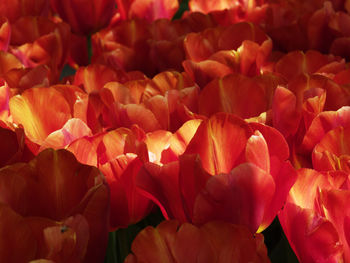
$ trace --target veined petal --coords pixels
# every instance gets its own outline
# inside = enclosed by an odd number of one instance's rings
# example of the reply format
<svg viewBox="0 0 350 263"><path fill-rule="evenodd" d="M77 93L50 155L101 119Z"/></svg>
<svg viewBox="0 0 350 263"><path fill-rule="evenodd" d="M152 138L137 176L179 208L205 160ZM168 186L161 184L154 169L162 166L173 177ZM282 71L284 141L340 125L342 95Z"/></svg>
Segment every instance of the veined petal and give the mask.
<svg viewBox="0 0 350 263"><path fill-rule="evenodd" d="M9 104L11 114L15 123L22 124L28 137L35 142L43 142L50 133L62 128L71 116L71 110L66 100L59 92L54 89L44 88L33 88L23 92L22 95L18 95L11 98Z"/></svg>
<svg viewBox="0 0 350 263"><path fill-rule="evenodd" d="M209 119L202 122L198 128L196 133L187 147L185 154L199 154L202 161L203 167L206 171L213 175L223 173L228 173L242 161L242 155L244 152L248 138L252 135L252 130L245 121L233 115L220 113L213 116Z"/></svg>
<svg viewBox="0 0 350 263"><path fill-rule="evenodd" d="M193 223L202 224L214 220L220 220L231 223L245 225L254 233L257 231L263 219L265 211L270 203L275 191L275 184L273 178L263 170L253 164L245 163L236 167L228 174L224 174L212 176L207 182L205 188L198 194L194 207Z"/></svg>

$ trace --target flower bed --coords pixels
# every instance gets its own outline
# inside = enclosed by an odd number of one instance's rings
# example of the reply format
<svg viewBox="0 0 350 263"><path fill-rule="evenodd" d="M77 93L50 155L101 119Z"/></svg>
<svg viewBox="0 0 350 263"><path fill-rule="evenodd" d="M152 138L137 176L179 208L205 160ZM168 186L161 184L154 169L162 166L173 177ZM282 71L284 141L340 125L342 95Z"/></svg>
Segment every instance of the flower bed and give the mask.
<svg viewBox="0 0 350 263"><path fill-rule="evenodd" d="M87 262L126 263L145 262L350 262L350 183L349 179L350 167L350 5L348 1L254 0L230 1L178 0L32 0L18 1L3 0L0 9L0 262Z"/></svg>

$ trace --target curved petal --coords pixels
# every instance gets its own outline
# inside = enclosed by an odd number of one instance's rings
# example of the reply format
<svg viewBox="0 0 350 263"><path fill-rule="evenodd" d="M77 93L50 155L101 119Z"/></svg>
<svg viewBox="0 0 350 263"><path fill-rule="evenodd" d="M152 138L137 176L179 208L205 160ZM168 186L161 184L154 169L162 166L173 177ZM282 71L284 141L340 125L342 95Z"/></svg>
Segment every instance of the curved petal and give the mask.
<svg viewBox="0 0 350 263"><path fill-rule="evenodd" d="M94 91L98 91L102 89L106 83L113 81L117 81L117 75L115 71L108 67L103 65L97 64L92 64L86 67L80 67L77 71L74 76L74 80L73 84L78 86L82 86L87 93L90 93Z"/></svg>
<svg viewBox="0 0 350 263"><path fill-rule="evenodd" d="M10 42L11 30L10 24L7 18L3 16L3 17L0 18L0 50L5 52L9 49L8 48ZM0 12L1 14L1 10Z"/></svg>
<svg viewBox="0 0 350 263"><path fill-rule="evenodd" d="M330 111L322 112L318 115L315 118L312 122L303 139L303 146L306 150L311 151L317 143L319 143L328 131L340 126L347 126L348 123L350 123L350 107L345 106L336 111Z"/></svg>
<svg viewBox="0 0 350 263"><path fill-rule="evenodd" d="M48 136L43 143L41 147L41 149L48 148L58 149L63 148L75 140L81 138L85 136L92 136L92 133L89 127L81 120L76 118L72 118L67 121L62 128L62 129L56 131L48 135Z"/></svg>
<svg viewBox="0 0 350 263"><path fill-rule="evenodd" d="M66 100L59 92L54 89L46 88L33 88L23 92L22 95L18 95L11 98L9 102L10 110L12 116L15 123L22 124L28 137L35 142L42 143L50 133L62 128L65 123L71 118L71 110Z"/></svg>
<svg viewBox="0 0 350 263"><path fill-rule="evenodd" d="M149 213L152 206L149 199L140 194L136 186L136 177L143 163L134 155L128 154L126 155L122 155L113 160L110 161L101 166L100 169L104 174L111 190L111 202L110 225L111 230L121 227L126 227L129 225L134 224L141 220Z"/></svg>
<svg viewBox="0 0 350 263"><path fill-rule="evenodd" d="M199 154L203 164L203 168L208 172L213 175L221 173L228 173L237 165L242 162L242 155L244 152L248 138L252 135L252 131L248 124L243 120L233 115L220 113L213 116L209 119L202 122L198 128L196 133L187 147L185 154Z"/></svg>
<svg viewBox="0 0 350 263"><path fill-rule="evenodd" d="M15 263L18 262L27 262L35 258L37 250L37 242L34 236L30 227L26 222L25 219L18 214L13 211L10 207L0 202L0 261L3 262Z"/></svg>
<svg viewBox="0 0 350 263"><path fill-rule="evenodd" d="M160 262L164 263L187 262L201 262L205 263L216 262L225 262L229 263L234 262L240 263L249 262L269 262L264 244L261 244L262 239L260 235L254 237L246 227L220 222L210 222L200 227L188 223L180 224L174 220L172 221L165 221L159 224L156 228L148 227L141 231L135 239L132 245L132 253L127 258L125 262L130 263L135 262ZM258 244L264 248L258 247Z"/></svg>
<svg viewBox="0 0 350 263"><path fill-rule="evenodd" d="M257 231L263 219L265 211L270 203L275 191L275 184L272 176L256 166L249 163L245 163L236 167L228 174L224 174L213 176L208 180L204 189L199 193L194 206L193 222L201 224L214 220L221 220L231 223L245 225L254 233Z"/></svg>
<svg viewBox="0 0 350 263"><path fill-rule="evenodd" d="M291 203L287 203L282 211L279 215L279 219L286 236L293 250L297 256L300 262L312 263L313 262L343 262L343 253L338 234L333 224L329 221L319 216L312 209L303 209L300 207Z"/></svg>
<svg viewBox="0 0 350 263"><path fill-rule="evenodd" d="M179 157L180 170L179 171L179 185L184 205L184 209L189 216L190 219L193 220L193 216L196 199L198 195L205 186L211 175L206 172L203 168L200 159L198 155L191 155L185 154Z"/></svg>
<svg viewBox="0 0 350 263"><path fill-rule="evenodd" d="M42 152L27 164L17 164L14 166L7 166L0 170L1 179L3 186L7 186L8 190L1 193L0 197L3 201L7 200L13 208L23 215L39 216L46 217L56 220L60 220L68 216L73 209L79 204L89 189L95 186L98 178L102 176L96 168L83 165L77 162L74 156L70 152L63 150L55 151L50 148ZM15 187L11 184L17 182Z"/></svg>
<svg viewBox="0 0 350 263"><path fill-rule="evenodd" d="M238 115L242 118L249 118L259 116L261 113L266 111L268 106L265 91L262 86L257 81L239 74L230 74L229 76L214 80L204 87L199 96L199 113L209 117L218 112L225 112Z"/></svg>
<svg viewBox="0 0 350 263"><path fill-rule="evenodd" d="M136 178L136 183L140 190L143 195L150 199L159 206L163 214L166 219L176 219L182 222L189 221L188 216L184 210L183 205L183 201L181 195L179 183L179 166L178 162L173 162L168 164L161 166L156 165L152 163L146 163L141 169Z"/></svg>
<svg viewBox="0 0 350 263"><path fill-rule="evenodd" d="M179 6L178 0L133 0L129 10L129 18L142 18L147 20L151 22L157 19L165 18L170 19L174 16Z"/></svg>

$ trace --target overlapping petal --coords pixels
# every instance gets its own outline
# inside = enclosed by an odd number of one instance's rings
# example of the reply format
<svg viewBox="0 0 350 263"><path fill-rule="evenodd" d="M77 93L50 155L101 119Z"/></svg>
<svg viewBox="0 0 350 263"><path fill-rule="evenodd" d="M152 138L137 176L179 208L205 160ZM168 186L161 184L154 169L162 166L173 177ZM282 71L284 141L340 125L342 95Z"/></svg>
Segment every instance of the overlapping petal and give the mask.
<svg viewBox="0 0 350 263"><path fill-rule="evenodd" d="M182 262L186 261L193 262L199 261L204 262L269 262L265 247L259 245L263 241L260 236L253 237L251 233L244 227L220 222L210 222L200 227L197 227L188 223L179 224L176 220L162 222L157 228L147 227L137 236L132 245L132 253L127 258L125 262ZM191 246L191 252L187 249Z"/></svg>
<svg viewBox="0 0 350 263"><path fill-rule="evenodd" d="M59 92L54 89L44 88L35 88L24 91L21 95L15 96L11 98L9 104L10 112L14 122L23 126L27 136L32 140L36 142L43 142L50 133L55 131L61 129L66 122L71 116L71 110L66 100Z"/></svg>
<svg viewBox="0 0 350 263"><path fill-rule="evenodd" d="M37 244L37 250L33 249L35 258L46 258L60 261L81 260L88 262L95 262L103 258L108 239L109 199L109 190L100 172L95 168L79 164L73 155L67 151L45 150L28 163L20 163L0 169L1 193L0 198L1 202L8 205L14 211L22 216L32 232L36 240L33 244Z"/></svg>
<svg viewBox="0 0 350 263"><path fill-rule="evenodd" d="M286 200L289 190L294 183L296 178L294 168L286 160L289 155L288 146L281 134L273 128L260 124L251 125L236 116L222 113L215 115L209 119L202 121L184 153L178 160L162 165L147 163L137 176L137 184L144 195L154 201L161 209L165 218L175 218L183 222L191 222L199 225L212 220L221 220L237 224L245 224L252 232L261 231L269 225Z"/></svg>
<svg viewBox="0 0 350 263"><path fill-rule="evenodd" d="M61 18L69 24L73 32L80 34L87 35L94 33L102 28L106 27L109 23L111 19L114 14L115 8L115 0L93 1L61 1L51 0L51 5L55 12L59 14ZM86 19L87 16L90 19Z"/></svg>

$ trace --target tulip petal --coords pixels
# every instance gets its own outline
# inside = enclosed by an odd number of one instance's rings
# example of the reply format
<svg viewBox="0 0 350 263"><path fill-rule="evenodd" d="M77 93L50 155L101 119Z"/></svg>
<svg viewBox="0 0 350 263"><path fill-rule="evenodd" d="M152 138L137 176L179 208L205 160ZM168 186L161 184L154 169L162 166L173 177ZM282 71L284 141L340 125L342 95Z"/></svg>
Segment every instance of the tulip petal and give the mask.
<svg viewBox="0 0 350 263"><path fill-rule="evenodd" d="M49 135L45 140L41 147L41 149L45 148L49 148L58 149L63 148L75 140L82 137L87 136L92 136L92 133L89 127L81 120L76 118L72 118L67 121L62 128L62 129L56 131L50 134Z"/></svg>
<svg viewBox="0 0 350 263"><path fill-rule="evenodd" d="M11 98L9 104L11 114L15 123L22 124L28 137L35 142L43 142L50 133L62 128L71 116L70 108L67 102L58 91L54 89L44 88L34 88L25 91L20 95Z"/></svg>
<svg viewBox="0 0 350 263"><path fill-rule="evenodd" d="M27 262L35 258L37 247L37 243L33 234L30 228L23 218L18 214L13 211L10 207L0 202L0 261L3 262L13 263L20 262Z"/></svg>
<svg viewBox="0 0 350 263"><path fill-rule="evenodd" d="M243 118L249 118L258 116L267 110L267 101L265 97L265 92L262 85L249 78L239 74L231 74L227 76L213 81L204 87L200 94L199 101L199 113L209 117L218 112L225 112L235 114Z"/></svg>
<svg viewBox="0 0 350 263"><path fill-rule="evenodd" d="M151 206L149 199L146 198L140 194L136 186L136 177L143 163L134 155L129 154L125 155L121 155L99 167L104 174L111 190L111 203L110 224L110 228L115 229L121 227L127 227L128 225L136 223L145 217L149 213Z"/></svg>
<svg viewBox="0 0 350 263"><path fill-rule="evenodd" d="M138 262L160 262L164 263L187 262L201 262L205 263L216 262L235 262L239 263L252 262L269 262L266 249L263 243L263 237L258 234L255 238L246 227L220 222L210 222L200 227L187 223L181 225L175 220L161 222L156 228L148 227L141 231L135 239L132 245L132 253L127 258L125 262L129 263Z"/></svg>
<svg viewBox="0 0 350 263"><path fill-rule="evenodd" d="M312 263L313 262L343 262L342 248L337 231L332 223L316 214L313 210L307 209L303 209L300 207L291 203L287 203L284 208L282 213L279 216L279 220L293 250L300 262Z"/></svg>
<svg viewBox="0 0 350 263"><path fill-rule="evenodd" d="M240 163L248 138L252 135L252 131L248 124L241 119L233 115L219 113L209 119L202 122L198 128L196 133L185 151L186 154L199 154L202 161L203 167L206 171L213 175L221 173L229 173L236 165Z"/></svg>
<svg viewBox="0 0 350 263"><path fill-rule="evenodd" d="M205 187L197 197L194 208L193 222L202 224L212 220L221 220L232 223L245 225L254 233L257 231L263 219L265 211L271 201L275 191L275 184L271 175L254 165L249 163L245 163L236 167L228 174L223 174L214 176L209 179Z"/></svg>
<svg viewBox="0 0 350 263"><path fill-rule="evenodd" d="M191 219L193 218L193 213L197 196L205 186L207 182L211 176L203 169L200 159L198 155L190 155L187 154L180 156L179 161L180 168L179 173L179 185L180 189L184 202L184 209Z"/></svg>
<svg viewBox="0 0 350 263"><path fill-rule="evenodd" d="M173 162L168 164L161 166L151 163L146 163L141 169L136 178L136 183L140 190L142 194L153 201L154 203L158 205L166 219L173 218L177 219L181 222L189 221L187 215L184 210L183 206L183 202L180 191L179 184L179 166L178 162Z"/></svg>

